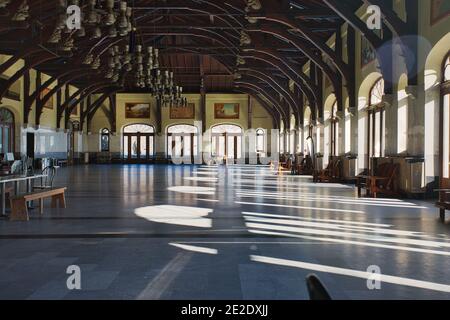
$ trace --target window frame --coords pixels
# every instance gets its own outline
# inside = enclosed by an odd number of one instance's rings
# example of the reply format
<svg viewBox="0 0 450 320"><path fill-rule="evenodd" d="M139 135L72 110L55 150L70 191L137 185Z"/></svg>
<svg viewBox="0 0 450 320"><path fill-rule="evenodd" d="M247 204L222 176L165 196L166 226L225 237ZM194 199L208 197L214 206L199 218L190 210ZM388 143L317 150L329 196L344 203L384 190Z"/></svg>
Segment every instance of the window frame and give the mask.
<svg viewBox="0 0 450 320"><path fill-rule="evenodd" d="M368 118L368 122L367 149L368 158L376 158L383 157L384 155L385 142L384 138L385 130L385 109L382 103L384 94L384 80L381 76L379 79L375 81L369 92ZM375 96L374 90L379 89L379 94L381 94L379 101L375 102L373 100ZM375 147L378 141L379 143L379 153L377 152ZM379 131L377 135L377 132L376 123L379 127Z"/></svg>
<svg viewBox="0 0 450 320"><path fill-rule="evenodd" d="M261 128L258 128L256 131L256 152L259 153L265 153L266 149L266 137L265 130ZM259 149L259 138L262 138L262 149Z"/></svg>
<svg viewBox="0 0 450 320"><path fill-rule="evenodd" d="M0 153L3 154L10 153L14 153L15 151L15 117L13 112L9 109L5 107L0 107L0 111L6 112L10 114L11 120L10 122L4 122L2 121L0 122L1 138L2 139L1 144ZM5 132L8 131L8 141L6 141L4 141L5 137ZM7 152L4 152L5 150L4 146L6 142L8 143L8 148Z"/></svg>
<svg viewBox="0 0 450 320"><path fill-rule="evenodd" d="M100 148L101 152L110 152L110 131L108 128L104 128L101 130L100 141ZM103 148L103 138L106 137L107 137L107 148Z"/></svg>

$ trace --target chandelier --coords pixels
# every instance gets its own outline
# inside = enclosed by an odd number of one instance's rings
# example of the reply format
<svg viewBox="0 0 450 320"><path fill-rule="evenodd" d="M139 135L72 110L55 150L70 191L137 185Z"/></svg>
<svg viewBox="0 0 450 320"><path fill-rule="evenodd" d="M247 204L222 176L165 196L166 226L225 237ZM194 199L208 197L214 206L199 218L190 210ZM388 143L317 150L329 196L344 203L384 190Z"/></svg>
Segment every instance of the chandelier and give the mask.
<svg viewBox="0 0 450 320"><path fill-rule="evenodd" d="M103 37L115 38L119 36L124 37L128 35L133 29L132 22L132 8L128 6L127 1L120 1L117 6L114 0L59 0L59 10L58 21L54 30L48 42L54 44L59 44L61 51L69 52L74 49L74 37L83 38L88 36L90 40L99 39ZM74 30L67 28L67 7L73 5L81 7L81 28ZM82 1L84 6L80 6ZM69 36L62 36L66 34Z"/></svg>
<svg viewBox="0 0 450 320"><path fill-rule="evenodd" d="M175 85L174 80L174 73L167 70L162 72L159 66L159 50L150 46L144 54L142 45L137 45L134 53L132 53L129 46L125 46L125 50L121 51L119 46L115 46L109 50L108 65L108 70L105 77L114 82L120 81L124 82L124 78L120 76L122 72L134 72L134 86L141 89L148 89L153 97L164 107L173 106L179 106L183 107L187 106L187 99L182 97L183 91L183 87Z"/></svg>

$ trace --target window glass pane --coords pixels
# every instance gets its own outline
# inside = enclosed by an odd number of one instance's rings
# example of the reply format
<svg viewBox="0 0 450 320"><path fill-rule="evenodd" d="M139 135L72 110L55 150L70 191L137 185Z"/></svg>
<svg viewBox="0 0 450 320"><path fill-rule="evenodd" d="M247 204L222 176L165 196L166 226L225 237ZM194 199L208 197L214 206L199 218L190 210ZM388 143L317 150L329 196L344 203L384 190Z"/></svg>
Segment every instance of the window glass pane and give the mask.
<svg viewBox="0 0 450 320"><path fill-rule="evenodd" d="M140 139L140 159L146 159L147 157L147 136L141 136Z"/></svg>
<svg viewBox="0 0 450 320"><path fill-rule="evenodd" d="M3 148L3 126L0 126L0 153L4 153Z"/></svg>
<svg viewBox="0 0 450 320"><path fill-rule="evenodd" d="M3 131L4 135L3 150L5 154L10 152L10 144L9 146L10 129L9 127L5 127Z"/></svg>
<svg viewBox="0 0 450 320"><path fill-rule="evenodd" d="M219 136L217 150L217 154L215 154L219 157L221 157L225 156L225 136Z"/></svg>
<svg viewBox="0 0 450 320"><path fill-rule="evenodd" d="M242 158L242 137L238 136L236 140L237 142L237 157L238 159Z"/></svg>
<svg viewBox="0 0 450 320"><path fill-rule="evenodd" d="M189 135L187 135L183 137L183 156L186 157L190 157L191 155L191 136Z"/></svg>
<svg viewBox="0 0 450 320"><path fill-rule="evenodd" d="M175 125L168 128L168 133L192 133L196 134L198 132L198 128L194 127L196 126L188 125Z"/></svg>
<svg viewBox="0 0 450 320"><path fill-rule="evenodd" d="M137 132L144 133L154 133L154 129L152 126L140 124L133 124L135 125L130 125L124 128L124 133L139 133Z"/></svg>
<svg viewBox="0 0 450 320"><path fill-rule="evenodd" d="M228 145L227 146L227 157L230 158L234 158L235 144L235 137L233 136L227 136Z"/></svg>
<svg viewBox="0 0 450 320"><path fill-rule="evenodd" d="M444 97L444 131L443 144L444 148L443 152L444 176L446 178L450 178L450 94Z"/></svg>
<svg viewBox="0 0 450 320"><path fill-rule="evenodd" d="M450 81L450 56L449 56L446 61L444 69L444 81Z"/></svg>
<svg viewBox="0 0 450 320"><path fill-rule="evenodd" d="M259 152L263 152L264 150L264 136L262 135L258 135L257 138L257 151Z"/></svg>
<svg viewBox="0 0 450 320"><path fill-rule="evenodd" d="M194 156L197 156L198 154L198 137L196 136L193 137L193 141L194 147L193 145Z"/></svg>
<svg viewBox="0 0 450 320"><path fill-rule="evenodd" d="M131 139L131 158L136 159L138 156L138 143L137 136L132 136Z"/></svg>
<svg viewBox="0 0 450 320"><path fill-rule="evenodd" d="M125 137L124 138L124 157L127 158L129 157L129 137L127 136Z"/></svg>
<svg viewBox="0 0 450 320"><path fill-rule="evenodd" d="M375 136L374 143L375 151L374 155L375 157L379 157L381 156L380 152L381 148L381 142L379 136L380 138L381 130L380 132L381 126L381 114L380 112L376 112L375 115L375 123L374 121L375 129Z"/></svg>
<svg viewBox="0 0 450 320"><path fill-rule="evenodd" d="M104 151L109 151L109 134L102 134L101 139L101 151L106 152Z"/></svg>
<svg viewBox="0 0 450 320"><path fill-rule="evenodd" d="M153 157L154 153L154 137L152 136L148 136L149 146L149 157Z"/></svg>
<svg viewBox="0 0 450 320"><path fill-rule="evenodd" d="M242 129L238 126L234 125L217 125L219 126L214 126L212 129L212 133L222 134L225 133L242 133Z"/></svg>
<svg viewBox="0 0 450 320"><path fill-rule="evenodd" d="M172 157L173 141L173 137L169 135L168 138L167 142L168 152L168 156Z"/></svg>
<svg viewBox="0 0 450 320"><path fill-rule="evenodd" d="M379 79L375 84L370 93L370 105L374 105L379 103L383 101L382 100L384 93L384 81L383 79Z"/></svg>

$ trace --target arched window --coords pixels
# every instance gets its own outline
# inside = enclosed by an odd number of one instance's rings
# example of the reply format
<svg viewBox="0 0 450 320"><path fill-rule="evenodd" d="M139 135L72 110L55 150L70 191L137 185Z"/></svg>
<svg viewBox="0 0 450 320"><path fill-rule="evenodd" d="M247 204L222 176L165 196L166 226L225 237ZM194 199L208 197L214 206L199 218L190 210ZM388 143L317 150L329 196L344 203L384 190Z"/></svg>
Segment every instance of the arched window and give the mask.
<svg viewBox="0 0 450 320"><path fill-rule="evenodd" d="M374 157L384 157L385 137L385 125L384 108L382 104L384 92L384 81L381 77L374 85L370 91L369 96L368 119L369 119L368 132L369 141L368 148L368 156L373 158Z"/></svg>
<svg viewBox="0 0 450 320"><path fill-rule="evenodd" d="M441 179L441 187L446 188L450 188L450 52L444 60L442 67L441 101L441 113L440 111L441 125L440 140L442 161L441 172L442 170Z"/></svg>
<svg viewBox="0 0 450 320"><path fill-rule="evenodd" d="M134 125L129 125L124 128L123 132L126 133L154 133L154 129L152 126L143 124L132 124Z"/></svg>
<svg viewBox="0 0 450 320"><path fill-rule="evenodd" d="M13 113L9 110L5 108L0 108L0 153L5 154L14 152L14 117Z"/></svg>
<svg viewBox="0 0 450 320"><path fill-rule="evenodd" d="M154 155L154 135L155 131L153 127L149 125L143 124L132 124L124 127L123 132L123 152L124 158L130 162L143 162L148 161L152 159Z"/></svg>
<svg viewBox="0 0 450 320"><path fill-rule="evenodd" d="M185 157L192 157L198 155L198 128L192 125L179 124L181 125L173 125L167 128L167 155L171 157L173 156L173 150L176 156Z"/></svg>
<svg viewBox="0 0 450 320"><path fill-rule="evenodd" d="M109 152L110 150L110 133L109 129L105 128L101 130L101 152Z"/></svg>
<svg viewBox="0 0 450 320"><path fill-rule="evenodd" d="M257 129L256 132L256 152L259 153L264 153L265 151L265 131L262 129Z"/></svg>
<svg viewBox="0 0 450 320"><path fill-rule="evenodd" d="M339 151L338 152L339 125L339 121L337 115L337 106L338 108L337 101L333 104L331 111L330 118L331 127L330 130L330 142L331 140L330 147L331 147L330 151L330 155L333 156L337 156Z"/></svg>
<svg viewBox="0 0 450 320"><path fill-rule="evenodd" d="M450 81L450 53L445 60L444 63L443 72L444 82Z"/></svg>

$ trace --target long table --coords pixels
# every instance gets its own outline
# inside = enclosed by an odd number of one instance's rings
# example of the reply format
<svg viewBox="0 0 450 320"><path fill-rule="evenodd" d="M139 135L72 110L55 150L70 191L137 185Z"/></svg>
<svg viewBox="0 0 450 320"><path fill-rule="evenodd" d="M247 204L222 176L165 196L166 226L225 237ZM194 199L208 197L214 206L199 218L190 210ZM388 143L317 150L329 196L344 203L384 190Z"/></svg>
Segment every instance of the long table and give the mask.
<svg viewBox="0 0 450 320"><path fill-rule="evenodd" d="M27 182L27 192L32 192L32 180L39 179L45 177L45 175L39 174L33 175L15 175L0 177L0 214L5 217L6 213L6 183L14 183L15 189L16 194L19 194L20 190L20 182Z"/></svg>

